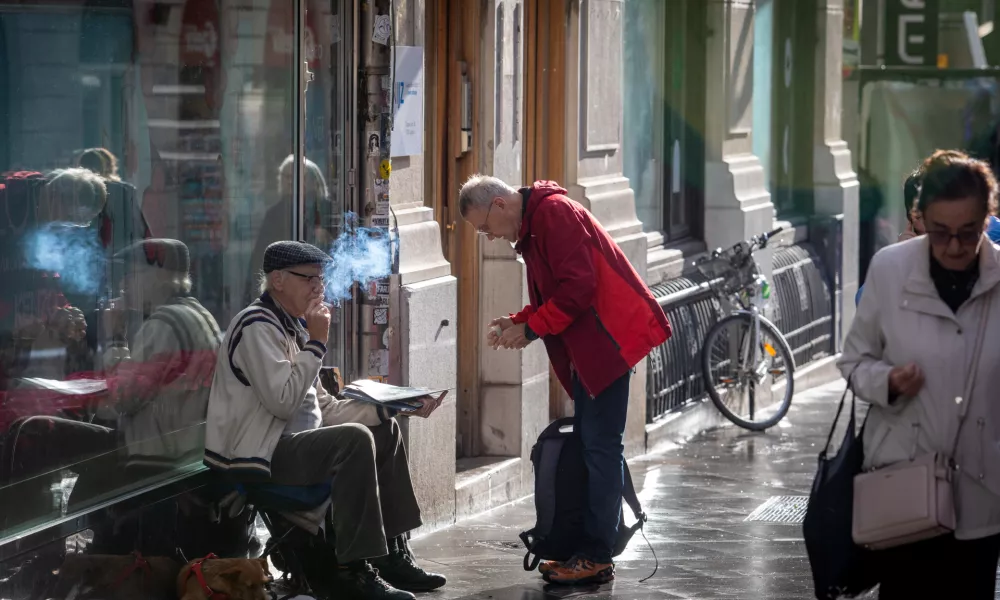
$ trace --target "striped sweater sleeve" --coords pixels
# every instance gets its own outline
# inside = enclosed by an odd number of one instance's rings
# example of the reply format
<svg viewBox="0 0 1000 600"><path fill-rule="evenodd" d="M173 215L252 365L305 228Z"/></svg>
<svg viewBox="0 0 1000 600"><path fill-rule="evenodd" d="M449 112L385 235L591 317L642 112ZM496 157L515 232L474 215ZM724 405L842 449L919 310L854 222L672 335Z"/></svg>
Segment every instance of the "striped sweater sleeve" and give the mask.
<svg viewBox="0 0 1000 600"><path fill-rule="evenodd" d="M350 399L341 399L329 394L318 382L317 387L317 396L322 415L324 427L352 423L373 427L389 421L396 415L396 411L369 403Z"/></svg>
<svg viewBox="0 0 1000 600"><path fill-rule="evenodd" d="M230 340L230 365L238 379L251 388L258 401L277 418L287 421L301 405L310 387L317 381L326 349L321 342L311 341L301 350L293 354L293 359L289 361L286 350L287 340L279 323L267 311L251 312L238 324Z"/></svg>

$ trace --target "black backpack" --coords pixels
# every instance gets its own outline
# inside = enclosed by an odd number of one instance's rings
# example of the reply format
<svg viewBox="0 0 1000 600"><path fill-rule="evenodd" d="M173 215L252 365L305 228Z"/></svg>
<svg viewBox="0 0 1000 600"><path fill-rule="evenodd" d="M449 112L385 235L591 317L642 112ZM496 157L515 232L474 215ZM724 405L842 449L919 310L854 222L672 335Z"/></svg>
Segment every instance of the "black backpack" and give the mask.
<svg viewBox="0 0 1000 600"><path fill-rule="evenodd" d="M531 452L531 459L535 475L535 492L534 497L537 521L533 528L519 535L527 550L523 564L525 571L533 571L541 560L567 561L581 547L584 535L584 518L586 507L588 475L583 455L581 437L572 429L573 417L567 417L553 422L540 434ZM612 556L620 555L636 532L642 528L648 518L640 506L626 461L624 466L623 500L631 509L638 521L629 528L624 523L624 510L620 515L618 536ZM569 426L569 432L560 430Z"/></svg>

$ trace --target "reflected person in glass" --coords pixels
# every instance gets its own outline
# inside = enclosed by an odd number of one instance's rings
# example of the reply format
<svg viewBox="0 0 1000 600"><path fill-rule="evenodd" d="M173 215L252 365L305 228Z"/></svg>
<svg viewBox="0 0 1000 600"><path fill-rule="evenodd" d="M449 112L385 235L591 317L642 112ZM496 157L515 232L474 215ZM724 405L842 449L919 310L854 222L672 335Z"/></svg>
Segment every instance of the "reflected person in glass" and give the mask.
<svg viewBox="0 0 1000 600"><path fill-rule="evenodd" d="M216 357L222 334L214 318L191 293L190 260L187 245L174 239L150 239L136 243L115 256L126 264L123 294L105 314L108 335L122 331L119 325L128 309L141 315L142 325L131 339L116 336L108 341L104 359L112 402L104 408L103 414L114 419L121 431L127 459L124 469L134 475L162 472L200 460L203 449L203 427Z"/></svg>

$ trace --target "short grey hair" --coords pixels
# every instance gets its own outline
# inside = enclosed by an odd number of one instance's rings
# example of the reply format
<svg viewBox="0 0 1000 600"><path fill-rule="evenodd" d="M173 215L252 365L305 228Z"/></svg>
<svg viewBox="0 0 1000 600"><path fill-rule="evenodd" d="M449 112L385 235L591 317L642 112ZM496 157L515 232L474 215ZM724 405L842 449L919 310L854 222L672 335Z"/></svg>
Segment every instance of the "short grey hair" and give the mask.
<svg viewBox="0 0 1000 600"><path fill-rule="evenodd" d="M193 287L193 282L189 274L184 273L170 272L160 268L150 265L137 263L137 273L140 272L151 275L155 278L153 285L160 289L166 290L171 295L187 296L191 294Z"/></svg>
<svg viewBox="0 0 1000 600"><path fill-rule="evenodd" d="M265 274L262 270L257 272L257 281L259 294L268 293L273 291L273 281L272 274L276 277L284 277L284 270L275 270Z"/></svg>
<svg viewBox="0 0 1000 600"><path fill-rule="evenodd" d="M271 279L268 273L264 273L263 271L258 271L257 274L258 294L262 294L272 291L272 286Z"/></svg>
<svg viewBox="0 0 1000 600"><path fill-rule="evenodd" d="M305 167L305 183L307 191L312 192L324 200L329 199L329 193L327 184L320 168L315 162L307 158L303 158L303 163ZM293 192L289 189L284 189L284 185L282 181L283 176L291 177L293 172L292 170L295 160L295 155L288 155L283 161L279 167L278 173L278 190L279 196L283 199L289 196Z"/></svg>
<svg viewBox="0 0 1000 600"><path fill-rule="evenodd" d="M190 295L193 288L193 282L189 275L185 275L174 279L174 283L179 294L184 295Z"/></svg>
<svg viewBox="0 0 1000 600"><path fill-rule="evenodd" d="M509 197L516 193L515 189L503 181L495 177L479 174L475 174L469 178L461 188L459 195L459 205L461 216L466 216L468 210L472 207L487 207L497 197Z"/></svg>

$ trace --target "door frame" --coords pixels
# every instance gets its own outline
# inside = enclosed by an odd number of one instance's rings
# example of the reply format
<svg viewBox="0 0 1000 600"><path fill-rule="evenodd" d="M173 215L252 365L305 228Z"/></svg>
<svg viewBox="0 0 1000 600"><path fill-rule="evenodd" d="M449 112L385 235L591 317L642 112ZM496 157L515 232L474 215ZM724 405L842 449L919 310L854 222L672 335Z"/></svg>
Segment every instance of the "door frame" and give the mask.
<svg viewBox="0 0 1000 600"><path fill-rule="evenodd" d="M565 145L567 125L564 113L556 110L553 116L554 107L564 107L566 102L566 56L568 11L564 2L549 0L525 0L523 27L524 31L524 116L523 171L526 183L541 179L563 181L566 173L566 160Z"/></svg>
<svg viewBox="0 0 1000 600"><path fill-rule="evenodd" d="M481 151L480 100L484 84L479 75L484 54L480 2L465 0L429 0L426 8L428 21L432 26L428 28L427 89L431 96L427 104L432 107L427 125L430 168L426 189L441 230L443 251L458 281L457 304L457 396L456 435L458 456L478 456L480 449L480 358L483 329L480 307L481 242L476 231L462 220L458 204L458 191L462 183L479 170ZM466 94L471 140L467 151L462 151L463 127L463 93ZM462 84L467 78L468 88Z"/></svg>

